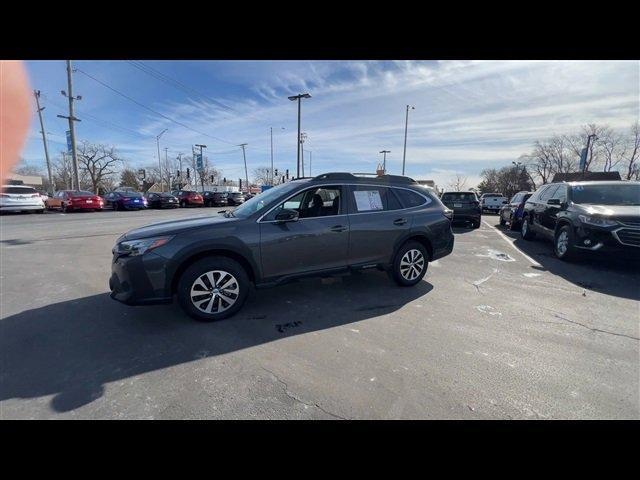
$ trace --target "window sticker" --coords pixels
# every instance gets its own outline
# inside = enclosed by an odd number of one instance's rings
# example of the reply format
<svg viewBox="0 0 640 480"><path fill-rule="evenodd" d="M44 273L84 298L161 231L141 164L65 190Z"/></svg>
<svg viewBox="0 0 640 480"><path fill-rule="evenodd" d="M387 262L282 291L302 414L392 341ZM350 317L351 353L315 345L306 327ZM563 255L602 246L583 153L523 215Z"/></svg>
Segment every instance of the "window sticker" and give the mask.
<svg viewBox="0 0 640 480"><path fill-rule="evenodd" d="M355 197L357 210L360 211L383 210L383 206L379 191L377 190L371 191L353 191Z"/></svg>

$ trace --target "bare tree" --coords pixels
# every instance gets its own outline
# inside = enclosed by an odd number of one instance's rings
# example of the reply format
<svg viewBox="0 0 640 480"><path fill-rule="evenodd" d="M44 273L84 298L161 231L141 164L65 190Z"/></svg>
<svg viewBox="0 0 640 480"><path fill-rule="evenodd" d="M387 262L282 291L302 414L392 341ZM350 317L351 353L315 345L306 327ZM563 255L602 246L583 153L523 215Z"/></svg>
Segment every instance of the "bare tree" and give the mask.
<svg viewBox="0 0 640 480"><path fill-rule="evenodd" d="M456 174L450 181L448 185L453 190L458 192L464 190L466 186L467 182L467 177L465 177L460 174Z"/></svg>
<svg viewBox="0 0 640 480"><path fill-rule="evenodd" d="M86 141L82 141L78 147L78 161L80 168L87 173L90 183L91 188L95 193L99 193L99 189L105 178L116 173L115 167L123 161L120 158L117 154L114 147L110 147L100 144L92 144Z"/></svg>
<svg viewBox="0 0 640 480"><path fill-rule="evenodd" d="M138 190L140 187L140 183L136 171L128 168L124 168L120 173L120 178L119 187L129 187Z"/></svg>
<svg viewBox="0 0 640 480"><path fill-rule="evenodd" d="M72 188L73 168L71 156L61 152L61 155L52 162L52 173L54 184L56 190L68 190Z"/></svg>
<svg viewBox="0 0 640 480"><path fill-rule="evenodd" d="M266 185L270 184L271 180L271 172L270 168L266 167L258 167L253 170L253 182L258 185Z"/></svg>
<svg viewBox="0 0 640 480"><path fill-rule="evenodd" d="M629 180L633 179L638 180L640 179L640 122L636 121L632 126L627 137L626 144L625 153L623 161L623 165L624 169L623 174L625 179Z"/></svg>

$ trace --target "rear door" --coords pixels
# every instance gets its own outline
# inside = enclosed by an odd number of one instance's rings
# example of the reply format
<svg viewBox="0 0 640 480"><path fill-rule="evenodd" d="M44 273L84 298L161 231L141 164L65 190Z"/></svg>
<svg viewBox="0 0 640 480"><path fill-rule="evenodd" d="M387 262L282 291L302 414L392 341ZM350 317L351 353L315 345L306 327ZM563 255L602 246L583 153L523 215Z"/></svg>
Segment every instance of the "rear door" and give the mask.
<svg viewBox="0 0 640 480"><path fill-rule="evenodd" d="M399 200L390 188L381 186L357 185L350 185L348 194L349 220L351 233L349 239L349 265L356 265L386 263L390 262L396 241L411 229L413 216L403 209Z"/></svg>
<svg viewBox="0 0 640 480"><path fill-rule="evenodd" d="M535 207L533 221L533 225L535 226L536 230L548 236L549 228L546 226L549 222L544 219L547 215L547 209L548 207L547 202L557 190L559 185L554 185L552 184L545 189L538 198Z"/></svg>

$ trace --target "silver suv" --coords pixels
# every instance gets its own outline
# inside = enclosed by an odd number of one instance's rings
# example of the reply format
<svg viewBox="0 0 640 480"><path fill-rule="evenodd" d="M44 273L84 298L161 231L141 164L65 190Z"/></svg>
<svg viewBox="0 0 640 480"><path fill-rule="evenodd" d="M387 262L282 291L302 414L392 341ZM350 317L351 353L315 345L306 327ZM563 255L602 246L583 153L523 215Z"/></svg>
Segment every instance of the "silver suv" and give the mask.
<svg viewBox="0 0 640 480"><path fill-rule="evenodd" d="M11 212L34 211L38 213L44 213L45 206L41 196L34 188L20 185L3 185L0 197L0 211L5 212Z"/></svg>

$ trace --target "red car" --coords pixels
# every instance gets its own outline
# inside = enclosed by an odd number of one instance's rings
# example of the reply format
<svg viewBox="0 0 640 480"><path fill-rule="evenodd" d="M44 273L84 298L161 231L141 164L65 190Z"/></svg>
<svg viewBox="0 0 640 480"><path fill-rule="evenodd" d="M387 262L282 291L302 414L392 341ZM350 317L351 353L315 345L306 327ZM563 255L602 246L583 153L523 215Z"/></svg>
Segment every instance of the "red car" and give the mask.
<svg viewBox="0 0 640 480"><path fill-rule="evenodd" d="M61 209L63 212L81 210L90 210L101 211L103 208L104 202L101 197L93 193L86 191L81 191L63 190L55 193L53 197L49 197L45 202L47 209Z"/></svg>
<svg viewBox="0 0 640 480"><path fill-rule="evenodd" d="M173 195L178 198L181 207L194 206L200 207L204 206L204 200L202 195L195 191L179 190L172 192L172 196Z"/></svg>

